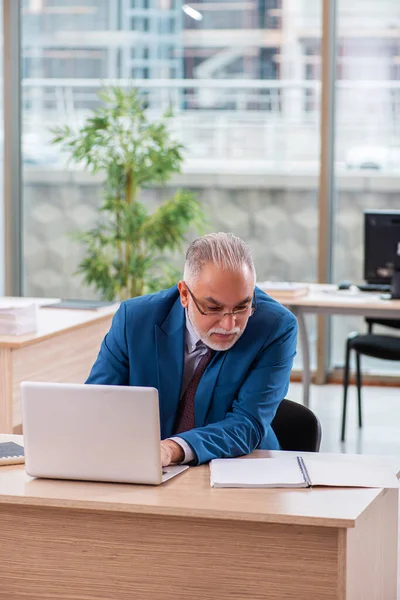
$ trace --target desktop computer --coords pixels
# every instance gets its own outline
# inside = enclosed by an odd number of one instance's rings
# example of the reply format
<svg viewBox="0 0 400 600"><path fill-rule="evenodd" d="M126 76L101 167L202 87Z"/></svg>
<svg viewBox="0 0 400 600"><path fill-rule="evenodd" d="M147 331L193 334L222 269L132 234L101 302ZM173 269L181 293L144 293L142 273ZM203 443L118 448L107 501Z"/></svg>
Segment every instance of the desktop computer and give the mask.
<svg viewBox="0 0 400 600"><path fill-rule="evenodd" d="M363 286L359 286L361 290L364 289L382 291L392 288L392 297L400 297L400 210L364 210L364 278L367 284Z"/></svg>

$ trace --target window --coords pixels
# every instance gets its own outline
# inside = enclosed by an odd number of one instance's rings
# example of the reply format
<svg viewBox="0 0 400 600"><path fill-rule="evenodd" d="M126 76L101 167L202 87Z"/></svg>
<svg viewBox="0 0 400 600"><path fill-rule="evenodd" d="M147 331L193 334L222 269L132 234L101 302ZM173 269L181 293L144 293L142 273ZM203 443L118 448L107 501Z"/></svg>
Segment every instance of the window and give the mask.
<svg viewBox="0 0 400 600"><path fill-rule="evenodd" d="M225 1L195 3L197 13L185 14L176 0L47 0L43 2L22 1L23 215L23 291L26 295L92 297L94 292L84 287L74 273L83 253L70 234L94 225L102 189L100 180L67 166L58 149L51 144L51 128L62 123L78 125L99 102L97 96L105 79L121 80L123 86L141 79L142 94L154 116L173 108L172 128L185 149L185 185L196 190L210 217L209 229L234 231L253 247L259 279L315 280L318 248L317 231L318 218L317 199L320 145L321 0L260 0L254 3ZM392 208L397 204L400 145L400 42L397 34L400 23L400 6L397 0L356 0L350 3L339 0L335 158L336 193L333 280L362 280L362 212L364 208ZM343 343L349 329L363 329L361 320L334 319L331 364L335 366L343 363ZM143 191L153 206L163 195L159 189ZM388 369L394 365L364 361L367 369Z"/></svg>
<svg viewBox="0 0 400 600"><path fill-rule="evenodd" d="M349 3L344 0L340 0L338 19L337 99L335 152L336 156L336 180L337 196L335 214L334 281L349 280L357 283L363 281L363 209L398 209L398 175L400 168L400 103L398 71L400 43L397 31L400 24L400 4L395 0L390 0L380 3L370 1ZM367 331L363 319L353 318L342 319L334 317L332 331L332 366L342 366L344 359L344 341L351 331ZM365 371L400 372L397 363L363 357L362 364Z"/></svg>
<svg viewBox="0 0 400 600"><path fill-rule="evenodd" d="M185 185L196 190L210 217L210 229L232 231L245 239L253 248L259 279L315 280L317 248L317 196L319 157L321 1L294 2L289 12L277 1L267 1L256 6L227 2L225 11L212 10L212 3L196 4L204 20L196 21L162 2L162 16L153 17L165 26L160 36L153 36L151 17L139 15L144 5L127 3L126 13L118 14L117 3L109 3L108 21L101 28L96 17L104 13L102 0L92 0L93 12L84 16L71 33L68 20L81 18L64 14L62 25L47 14L47 21L32 21L31 16L23 15L23 57L27 66L24 76L24 253L24 291L26 295L65 297L90 297L94 292L84 287L74 273L82 254L81 246L70 238L72 232L89 227L94 223L101 192L100 180L82 172L68 169L57 148L50 144L52 126L62 123L77 124L97 105L96 91L102 87L102 79L120 75L126 84L132 79L151 80L151 86L142 90L154 114L161 114L171 106L175 115L171 126L185 148ZM133 30L132 43L118 46L119 22ZM152 204L162 197L159 189L143 191ZM98 30L110 32L99 45ZM156 2L153 10L161 10Z"/></svg>
<svg viewBox="0 0 400 600"><path fill-rule="evenodd" d="M3 181L4 162L4 127L3 104L3 94L1 94L0 103L0 180ZM5 269L4 242L0 246L0 294L4 296L5 290ZM0 192L0 236L3 241L4 239L4 213L3 190L3 185L1 185ZM3 24L2 20L3 16L3 2L0 0L0 55L3 56ZM3 61L1 61L0 70L0 77L1 89L3 89Z"/></svg>

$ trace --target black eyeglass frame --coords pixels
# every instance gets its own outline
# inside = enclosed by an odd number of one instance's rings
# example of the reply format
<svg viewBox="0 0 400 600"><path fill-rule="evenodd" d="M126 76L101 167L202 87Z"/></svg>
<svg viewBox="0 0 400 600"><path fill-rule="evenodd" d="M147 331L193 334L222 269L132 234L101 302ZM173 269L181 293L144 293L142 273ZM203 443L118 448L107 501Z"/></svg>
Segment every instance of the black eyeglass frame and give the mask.
<svg viewBox="0 0 400 600"><path fill-rule="evenodd" d="M232 310L232 311L224 313L220 313L216 310L217 311L206 312L202 310L198 303L198 301L190 289L188 285L184 282L187 289L190 295L193 300L196 307L200 314L204 316L219 316L220 320L231 314L233 317L240 316L244 315L248 309L248 307L245 309ZM249 317L253 316L257 308L256 293L254 289L252 300L251 311Z"/></svg>

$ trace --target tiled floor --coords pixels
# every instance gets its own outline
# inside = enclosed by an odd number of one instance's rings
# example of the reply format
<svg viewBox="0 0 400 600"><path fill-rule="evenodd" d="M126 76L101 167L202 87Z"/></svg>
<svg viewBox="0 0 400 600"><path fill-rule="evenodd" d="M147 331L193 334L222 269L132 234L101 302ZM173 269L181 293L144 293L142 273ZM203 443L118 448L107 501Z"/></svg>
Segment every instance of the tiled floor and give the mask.
<svg viewBox="0 0 400 600"><path fill-rule="evenodd" d="M312 386L310 398L310 407L320 419L322 427L322 437L321 452L339 452L399 456L400 465L400 388L364 386L363 391L363 428L359 429L357 423L357 406L355 386L350 386L348 400L348 413L345 444L340 442L341 415L342 405L342 385L325 385L321 386ZM290 387L287 398L302 402L302 385L294 382ZM398 578L400 582L400 552L399 554ZM400 600L400 586L398 586L397 600Z"/></svg>
<svg viewBox="0 0 400 600"><path fill-rule="evenodd" d="M363 397L363 428L359 430L357 422L357 406L355 386L350 386L348 400L348 414L346 430L346 441L342 445L340 438L342 402L342 385L325 385L323 386L312 386L310 397L310 407L321 420L322 428L322 438L321 451L399 456L400 463L400 388L364 386L362 391ZM302 402L302 387L300 383L295 383L290 386L287 398Z"/></svg>

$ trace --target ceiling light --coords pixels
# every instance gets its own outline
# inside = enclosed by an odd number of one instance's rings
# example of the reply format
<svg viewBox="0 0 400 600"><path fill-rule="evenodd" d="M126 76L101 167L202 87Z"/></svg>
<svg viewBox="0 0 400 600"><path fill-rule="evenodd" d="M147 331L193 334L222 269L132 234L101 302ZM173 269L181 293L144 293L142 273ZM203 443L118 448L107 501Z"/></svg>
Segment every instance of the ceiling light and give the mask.
<svg viewBox="0 0 400 600"><path fill-rule="evenodd" d="M198 11L190 6L186 4L182 4L182 10L190 17L197 21L201 21L203 19L203 15Z"/></svg>

